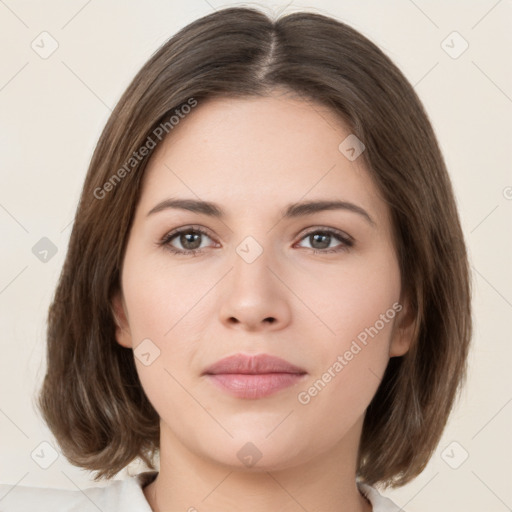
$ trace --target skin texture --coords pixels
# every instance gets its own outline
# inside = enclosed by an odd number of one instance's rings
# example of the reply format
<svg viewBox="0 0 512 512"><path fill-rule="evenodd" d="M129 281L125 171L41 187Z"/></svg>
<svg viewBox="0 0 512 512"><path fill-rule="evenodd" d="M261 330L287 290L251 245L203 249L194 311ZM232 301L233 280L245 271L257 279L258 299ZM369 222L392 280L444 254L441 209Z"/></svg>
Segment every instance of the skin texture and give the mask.
<svg viewBox="0 0 512 512"><path fill-rule="evenodd" d="M403 355L410 347L412 328L409 311L401 293L400 273L393 242L389 211L360 160L350 161L337 147L351 133L335 115L323 106L278 91L270 96L241 99L213 99L199 104L155 151L147 169L122 268L122 293L113 299L118 325L116 336L119 344L134 349L147 338L161 353L148 367L135 357L138 373L146 394L161 418L160 474L144 491L153 510L244 511L370 511L371 507L358 491L355 482L357 452L365 411L377 389L390 357ZM236 353L276 355L306 370L303 381L260 400L235 398L216 387L201 373L217 360ZM348 363L306 404L300 403L297 395L312 386L349 348L358 335L378 321L397 302L403 309L386 323ZM348 201L364 208L375 224L349 210L329 210L286 220L281 214L289 203L322 199ZM157 243L175 228L202 227L210 234L201 238L202 253L178 256ZM223 220L186 210L168 209L147 216L156 204L172 196L216 202L227 212ZM333 236L323 245L308 235L326 228L338 229L355 240L351 248ZM250 264L236 252L239 245L253 254L256 246L240 244L250 235L264 251ZM262 457L249 468L236 454L243 448ZM178 236L167 244L182 250L193 246Z"/></svg>

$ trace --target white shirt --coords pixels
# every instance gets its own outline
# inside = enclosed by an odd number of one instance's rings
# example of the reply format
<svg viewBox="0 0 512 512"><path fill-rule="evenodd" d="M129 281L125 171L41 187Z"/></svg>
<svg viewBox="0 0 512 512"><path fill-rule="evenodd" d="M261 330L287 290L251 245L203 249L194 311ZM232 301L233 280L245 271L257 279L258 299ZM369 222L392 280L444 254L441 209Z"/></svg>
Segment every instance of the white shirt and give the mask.
<svg viewBox="0 0 512 512"><path fill-rule="evenodd" d="M143 493L143 487L153 481L158 473L157 471L147 471L123 480L114 480L108 485L104 487L92 487L82 490L71 490L53 489L16 485L0 484L0 512L96 512L100 510L104 512L153 512ZM362 483L358 483L359 488L372 504L373 512L405 512L389 499L384 497L373 487Z"/></svg>

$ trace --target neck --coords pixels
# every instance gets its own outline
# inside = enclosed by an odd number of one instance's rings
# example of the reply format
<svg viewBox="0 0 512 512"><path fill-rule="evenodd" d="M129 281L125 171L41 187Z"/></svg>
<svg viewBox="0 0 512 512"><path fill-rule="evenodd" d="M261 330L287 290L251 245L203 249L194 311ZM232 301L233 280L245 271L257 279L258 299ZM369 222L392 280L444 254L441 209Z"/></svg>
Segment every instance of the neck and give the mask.
<svg viewBox="0 0 512 512"><path fill-rule="evenodd" d="M321 511L326 512L372 512L372 507L360 493L355 483L355 471L357 451L357 443L345 438L335 447L320 455L301 464L279 469L241 469L222 465L191 452L161 423L160 470L155 480L144 488L145 497L154 512L175 511L199 512L222 511L267 512L272 509L287 512ZM359 436L361 424L345 437Z"/></svg>

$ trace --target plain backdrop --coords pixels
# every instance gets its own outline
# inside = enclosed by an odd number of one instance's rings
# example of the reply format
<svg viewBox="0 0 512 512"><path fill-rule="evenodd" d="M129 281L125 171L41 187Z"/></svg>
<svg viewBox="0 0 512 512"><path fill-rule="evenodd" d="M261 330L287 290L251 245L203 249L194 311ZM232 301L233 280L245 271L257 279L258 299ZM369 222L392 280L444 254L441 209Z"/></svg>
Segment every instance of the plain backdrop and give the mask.
<svg viewBox="0 0 512 512"><path fill-rule="evenodd" d="M511 433L512 419L511 342L512 294L512 239L511 235L512 193L511 151L512 141L512 1L452 1L402 0L398 1L360 0L301 2L258 2L246 4L216 0L165 1L75 0L24 1L2 0L0 4L0 173L0 225L1 229L0 300L0 479L1 483L81 489L95 485L88 472L72 466L58 451L55 441L33 406L33 399L44 374L46 313L65 257L73 217L87 167L99 134L117 100L140 67L159 46L189 22L227 5L253 5L275 13L308 10L330 15L353 26L381 47L397 64L416 89L434 125L455 189L473 271L475 332L471 354L469 379L437 450L423 473L413 482L401 488L384 492L408 512L433 511L500 512L512 509ZM47 254L41 255L40 247L53 248ZM56 461L49 456L55 448Z"/></svg>

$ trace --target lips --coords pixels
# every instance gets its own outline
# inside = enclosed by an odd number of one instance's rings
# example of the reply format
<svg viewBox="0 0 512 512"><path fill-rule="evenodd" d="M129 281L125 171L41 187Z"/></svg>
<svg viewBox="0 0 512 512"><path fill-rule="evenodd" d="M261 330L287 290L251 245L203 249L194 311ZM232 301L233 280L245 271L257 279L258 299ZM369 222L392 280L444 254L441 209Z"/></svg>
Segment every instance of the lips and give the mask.
<svg viewBox="0 0 512 512"><path fill-rule="evenodd" d="M221 359L207 368L203 373L206 378L222 390L238 398L255 399L269 396L280 390L291 386L302 380L308 374L305 370L283 359L265 354L251 355L238 354Z"/></svg>
<svg viewBox="0 0 512 512"><path fill-rule="evenodd" d="M259 354L254 356L242 354L237 354L224 358L218 361L206 369L204 374L246 374L250 375L276 373L302 374L306 373L304 369L298 367L290 363L283 359L265 354Z"/></svg>

